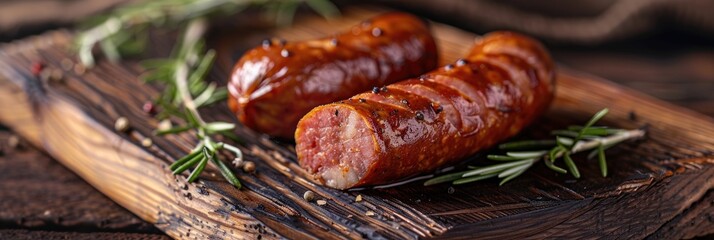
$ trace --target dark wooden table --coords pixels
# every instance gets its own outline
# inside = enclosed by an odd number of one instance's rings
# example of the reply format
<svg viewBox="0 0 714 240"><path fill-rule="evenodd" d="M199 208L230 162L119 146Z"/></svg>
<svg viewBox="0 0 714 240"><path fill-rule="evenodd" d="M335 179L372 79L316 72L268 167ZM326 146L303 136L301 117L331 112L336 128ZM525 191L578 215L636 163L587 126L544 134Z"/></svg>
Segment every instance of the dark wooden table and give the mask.
<svg viewBox="0 0 714 240"><path fill-rule="evenodd" d="M0 239L85 239L108 238L141 239L167 239L164 234L108 199L67 169L36 148L21 144L19 148L8 147L8 139L14 134L9 130L0 126ZM579 47L550 44L550 48L558 62L569 67L603 77L654 96L714 117L714 50L714 46L701 39L669 33L662 33L593 47Z"/></svg>
<svg viewBox="0 0 714 240"><path fill-rule="evenodd" d="M0 189L0 239L85 239L108 238L139 239L169 239L163 233L113 202L66 168L39 150L20 141L20 145L14 148L7 145L14 134L3 127L0 131Z"/></svg>

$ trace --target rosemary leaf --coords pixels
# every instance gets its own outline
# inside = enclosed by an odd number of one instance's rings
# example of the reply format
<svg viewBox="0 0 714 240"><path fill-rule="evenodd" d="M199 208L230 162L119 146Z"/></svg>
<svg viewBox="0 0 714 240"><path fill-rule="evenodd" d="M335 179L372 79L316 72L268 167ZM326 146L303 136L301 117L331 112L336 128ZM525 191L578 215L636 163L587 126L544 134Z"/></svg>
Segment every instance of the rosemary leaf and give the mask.
<svg viewBox="0 0 714 240"><path fill-rule="evenodd" d="M568 147L573 145L574 144L574 140L570 138L558 136L556 136L556 140L557 144L561 147Z"/></svg>
<svg viewBox="0 0 714 240"><path fill-rule="evenodd" d="M191 160L198 155L201 154L201 151L194 151L184 156L176 161L170 165L170 169L173 171L174 170L188 161Z"/></svg>
<svg viewBox="0 0 714 240"><path fill-rule="evenodd" d="M592 127L586 128L581 127L583 126L571 126L567 129L571 131L576 131L578 132L583 131L583 135L596 136L605 136L615 134L623 131L625 130L619 129L614 129L601 126Z"/></svg>
<svg viewBox="0 0 714 240"><path fill-rule="evenodd" d="M548 160L544 160L545 165L549 168L553 170L562 174L567 174L567 170L566 170L555 165L554 164L552 161Z"/></svg>
<svg viewBox="0 0 714 240"><path fill-rule="evenodd" d="M121 58L121 56L112 38L109 38L105 40L100 42L100 47L102 51L107 58L108 59L113 62L118 62Z"/></svg>
<svg viewBox="0 0 714 240"><path fill-rule="evenodd" d="M189 86L188 86L190 94L193 95L199 95L204 91L205 91L208 86L205 81L196 81L194 82L189 82Z"/></svg>
<svg viewBox="0 0 714 240"><path fill-rule="evenodd" d="M463 177L461 176L468 171L462 171L464 172L459 172L447 174L438 177L432 178L424 182L424 186L428 186L446 182L450 182Z"/></svg>
<svg viewBox="0 0 714 240"><path fill-rule="evenodd" d="M227 138L232 140L239 144L242 144L246 142L242 139L235 133L231 131L223 131L225 132L220 132L220 134Z"/></svg>
<svg viewBox="0 0 714 240"><path fill-rule="evenodd" d="M601 145L597 147L598 155L598 160L601 173L603 177L607 177L608 172L607 170L607 166L606 157L604 153L604 147L605 146Z"/></svg>
<svg viewBox="0 0 714 240"><path fill-rule="evenodd" d="M217 88L215 83L210 83L201 93L201 94L197 96L194 100L194 102L198 108L199 107L202 106L213 94L216 89Z"/></svg>
<svg viewBox="0 0 714 240"><path fill-rule="evenodd" d="M575 178L580 178L580 174L577 167L572 158L571 158L569 153L565 153L567 154L564 154L564 161L566 165L571 173Z"/></svg>
<svg viewBox="0 0 714 240"><path fill-rule="evenodd" d="M217 151L217 149L210 138L205 136L200 136L203 131L199 131L199 138L202 138L203 140L204 145L209 151L213 152Z"/></svg>
<svg viewBox="0 0 714 240"><path fill-rule="evenodd" d="M215 59L215 55L216 55L215 51L211 49L207 51L189 78L189 82L202 82L201 79L203 79L211 68Z"/></svg>
<svg viewBox="0 0 714 240"><path fill-rule="evenodd" d="M191 127L196 127L201 125L199 121L195 115L190 111L185 111L185 115L184 113L186 119L189 123Z"/></svg>
<svg viewBox="0 0 714 240"><path fill-rule="evenodd" d="M552 135L568 137L576 138L577 137L579 133L575 131L565 130L555 130L551 131L551 133Z"/></svg>
<svg viewBox="0 0 714 240"><path fill-rule="evenodd" d="M574 131L578 132L584 128L584 126L578 125L572 125L568 126L567 130ZM609 127L605 126L591 126L588 128L593 129L610 129Z"/></svg>
<svg viewBox="0 0 714 240"><path fill-rule="evenodd" d="M534 161L532 158L528 163L512 168L505 170L502 172L498 174L499 179L500 178L503 178L511 175L524 169L528 169L529 168L533 165Z"/></svg>
<svg viewBox="0 0 714 240"><path fill-rule="evenodd" d="M162 136L163 135L170 134L174 134L187 131L193 129L193 127L191 126L178 126L180 127L176 127L164 130L158 130L156 131L156 135Z"/></svg>
<svg viewBox="0 0 714 240"><path fill-rule="evenodd" d="M580 140L582 139L585 134L585 130L586 132L594 123L598 121L603 117L609 112L609 108L605 108L593 115L593 116L583 127L576 138L574 139L574 143L576 143Z"/></svg>
<svg viewBox="0 0 714 240"><path fill-rule="evenodd" d="M518 158L526 159L531 158L536 158L541 157L549 152L547 151L528 151L526 152L506 152L507 156Z"/></svg>
<svg viewBox="0 0 714 240"><path fill-rule="evenodd" d="M586 124L583 128L584 129L590 128L594 123L598 121L606 115L609 111L609 109L607 108L605 108L599 111L595 114L593 116Z"/></svg>
<svg viewBox="0 0 714 240"><path fill-rule="evenodd" d="M487 159L497 161L510 161L528 159L526 158L516 157L504 155L487 155Z"/></svg>
<svg viewBox="0 0 714 240"><path fill-rule="evenodd" d="M513 167L519 166L531 162L530 158L529 160L524 160L512 162L493 165L491 166L483 167L468 171L462 175L464 176L462 177L468 177L477 175L495 173Z"/></svg>
<svg viewBox="0 0 714 240"><path fill-rule="evenodd" d="M202 172L207 164L209 158L213 158L211 156L207 157L204 156L193 171L192 171L187 180L189 182L194 182Z"/></svg>
<svg viewBox="0 0 714 240"><path fill-rule="evenodd" d="M512 142L501 144L499 145L499 149L504 150L527 150L537 148L542 148L551 147L556 145L556 142L552 140L527 140L523 141L520 141Z"/></svg>
<svg viewBox="0 0 714 240"><path fill-rule="evenodd" d="M211 158L211 160L218 168L225 179L234 186L239 189L243 186L231 170L219 159L215 158ZM227 147L231 145L225 145ZM232 147L236 149L238 148Z"/></svg>
<svg viewBox="0 0 714 240"><path fill-rule="evenodd" d="M518 171L503 179L499 184L499 186L501 186L507 182L519 176L525 172L528 168L524 168L519 171Z"/></svg>
<svg viewBox="0 0 714 240"><path fill-rule="evenodd" d="M214 92L203 104L199 105L199 107L204 106L211 105L217 102L225 100L227 97L228 92L226 88L225 87L221 87L214 91Z"/></svg>
<svg viewBox="0 0 714 240"><path fill-rule="evenodd" d="M205 128L208 132L209 133L214 133L231 130L235 128L235 124L231 123L223 122L213 122L205 124Z"/></svg>
<svg viewBox="0 0 714 240"><path fill-rule="evenodd" d="M173 170L173 174L179 174L182 172L195 165L205 157L201 154L198 155L187 161L180 166Z"/></svg>
<svg viewBox="0 0 714 240"><path fill-rule="evenodd" d="M554 162L559 154L561 154L561 152L566 150L564 147L559 145L560 146L557 146L550 151L549 152L548 157L549 155L549 159L546 160L549 161Z"/></svg>
<svg viewBox="0 0 714 240"><path fill-rule="evenodd" d="M453 181L452 184L455 185L463 184L486 179L492 178L497 176L499 174L497 173L492 173L494 174L479 175L471 177L461 178Z"/></svg>

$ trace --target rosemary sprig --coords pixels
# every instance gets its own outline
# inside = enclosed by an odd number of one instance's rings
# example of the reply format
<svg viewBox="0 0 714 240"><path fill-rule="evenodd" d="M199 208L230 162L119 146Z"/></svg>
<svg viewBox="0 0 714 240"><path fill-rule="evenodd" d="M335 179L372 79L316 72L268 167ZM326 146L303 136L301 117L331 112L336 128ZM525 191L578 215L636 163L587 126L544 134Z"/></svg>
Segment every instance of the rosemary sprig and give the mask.
<svg viewBox="0 0 714 240"><path fill-rule="evenodd" d="M157 131L156 135L174 134L190 131L194 132L199 140L193 150L173 163L170 168L174 174L179 174L193 167L188 179L189 183L195 181L209 162L215 165L226 180L237 188L241 188L241 183L231 170L219 158L220 152L224 150L236 156L234 162L242 162L243 154L238 147L212 139L217 134L239 141L233 131L235 124L223 122L205 122L197 109L225 99L227 95L226 89L203 80L211 68L215 57L215 51L205 49L203 38L208 26L206 19L219 13L229 14L238 12L249 6L257 6L278 14L274 16L280 23L289 22L300 4L305 3L325 17L330 17L338 13L336 7L327 0L158 0L144 2L120 8L109 14L99 18L99 22L79 34L76 40L78 54L82 64L88 67L93 66L95 61L92 50L97 44L108 59L114 61L120 60L120 56L143 51L147 44L147 29L152 26L183 28L183 33L170 57L166 59L149 60L142 63L149 73L144 76L144 81L164 83L164 90L155 102L163 109L156 117L160 118L177 117L185 122L182 126Z"/></svg>
<svg viewBox="0 0 714 240"><path fill-rule="evenodd" d="M487 155L488 160L503 162L487 166L468 166L469 170L439 176L426 181L425 186L448 182L455 184L463 184L496 177L501 179L500 186L522 174L539 161L543 161L548 168L554 171L565 174L569 172L576 178L581 177L576 164L570 155L590 150L589 158L598 157L598 163L603 177L608 176L605 150L626 140L640 138L645 135L645 131L638 129L631 130L617 129L601 126L592 126L608 113L608 109L603 109L595 114L584 126L571 126L564 130L556 130L551 133L556 136L554 140L530 140L506 143L499 145L499 149L508 151L503 155ZM561 158L568 170L558 166L554 163Z"/></svg>
<svg viewBox="0 0 714 240"><path fill-rule="evenodd" d="M217 89L216 85L206 85L203 79L212 63L215 53L209 50L202 57L203 48L202 37L206 31L207 23L203 18L198 18L189 22L175 53L170 59L150 62L148 70L155 69L145 78L150 81L161 81L166 85L166 89L159 98L158 102L165 109L170 109L171 113L185 120L186 125L157 131L158 135L179 133L191 130L195 130L198 141L197 145L189 154L173 163L170 168L174 174L178 174L190 168L194 168L188 178L189 183L195 181L203 170L209 161L215 164L225 179L239 189L241 187L241 183L230 169L225 166L221 160L216 158L221 150L227 150L233 153L238 159L242 158L242 153L240 149L227 143L213 140L212 135L227 134L235 128L235 124L224 122L206 122L199 113L198 108L205 105L211 99L219 100L225 98L225 93ZM163 74L169 74L168 78L162 78Z"/></svg>
<svg viewBox="0 0 714 240"><path fill-rule="evenodd" d="M76 39L77 52L81 62L87 67L94 66L95 60L92 50L97 44L103 53L109 60L118 61L124 55L140 53L147 47L148 33L147 29L152 26L176 28L185 28L190 21L199 18L208 18L219 15L235 14L251 6L263 8L281 24L285 24L290 22L299 5L305 3L316 12L325 17L331 17L339 14L337 8L328 0L151 0L121 7L108 14L97 17L88 23L90 27L80 33Z"/></svg>

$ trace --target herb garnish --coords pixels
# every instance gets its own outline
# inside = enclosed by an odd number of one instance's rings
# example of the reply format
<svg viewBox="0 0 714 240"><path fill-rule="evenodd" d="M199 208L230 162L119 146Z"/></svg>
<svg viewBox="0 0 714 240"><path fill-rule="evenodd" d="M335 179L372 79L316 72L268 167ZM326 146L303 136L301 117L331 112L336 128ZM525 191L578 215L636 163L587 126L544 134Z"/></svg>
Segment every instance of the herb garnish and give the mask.
<svg viewBox="0 0 714 240"><path fill-rule="evenodd" d="M289 23L299 5L305 3L320 14L327 17L337 14L337 8L327 0L158 0L148 1L119 8L107 15L101 16L93 26L80 33L76 39L77 49L80 60L84 66L91 67L95 61L92 51L96 44L110 61L117 61L124 55L143 52L148 44L148 27L171 27L183 29L183 33L170 58L146 61L142 64L149 72L144 76L144 81L163 83L164 90L156 101L162 111L155 116L160 119L166 119L173 116L183 120L184 125L155 131L159 135L174 134L193 130L196 134L198 141L192 151L172 164L170 168L174 174L179 174L193 167L188 179L189 183L195 181L209 162L214 163L226 180L239 189L242 185L235 175L219 158L222 149L235 155L235 162L242 162L242 153L239 148L224 142L214 140L212 136L221 135L230 139L239 140L232 131L236 124L224 122L205 122L197 109L224 100L227 95L226 87L219 87L214 83L207 83L204 79L211 68L215 57L215 50L206 50L203 38L208 26L207 18L219 14L234 14L250 6L261 7L274 16L279 24Z"/></svg>
<svg viewBox="0 0 714 240"><path fill-rule="evenodd" d="M564 130L556 130L551 133L556 136L554 140L529 140L506 143L499 145L499 149L508 151L503 155L487 155L488 160L503 162L482 167L468 166L469 170L447 174L433 178L425 182L425 186L448 182L455 184L463 184L496 177L501 179L500 186L522 174L539 161L543 161L548 168L554 171L565 174L570 172L573 177L580 178L580 174L576 165L570 155L589 150L588 158L598 157L598 161L602 176L606 177L608 173L605 150L626 140L640 138L645 135L645 131L640 129L628 130L611 128L603 126L592 126L609 112L607 108L598 112L583 126L571 126ZM565 168L560 167L555 164L558 159L564 160Z"/></svg>

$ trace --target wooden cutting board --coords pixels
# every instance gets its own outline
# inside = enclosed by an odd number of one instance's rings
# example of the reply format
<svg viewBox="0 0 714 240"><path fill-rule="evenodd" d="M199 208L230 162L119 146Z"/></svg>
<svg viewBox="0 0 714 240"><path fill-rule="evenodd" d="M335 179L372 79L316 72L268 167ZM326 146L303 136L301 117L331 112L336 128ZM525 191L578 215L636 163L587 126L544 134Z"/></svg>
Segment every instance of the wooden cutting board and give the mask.
<svg viewBox="0 0 714 240"><path fill-rule="evenodd" d="M230 187L210 165L197 183L187 184L184 176L173 176L167 166L190 149L195 139L191 134L163 137L152 136L158 122L141 111L142 104L157 95L157 87L142 84L138 78L142 71L134 60L115 64L103 61L90 70L62 68L62 62L77 61L70 51L72 33L58 31L4 45L0 49L0 121L52 156L116 202L175 238L238 238L261 239L285 237L299 239L328 238L560 238L607 236L621 238L685 238L714 233L714 120L595 77L561 68L558 77L557 98L547 114L521 135L527 137L545 137L549 130L583 122L601 108L608 107L611 111L603 121L609 125L625 128L646 128L649 134L645 140L624 144L608 151L611 177L601 178L596 162L580 157L576 159L584 177L577 180L539 166L500 188L495 180L451 187L447 184L425 187L418 181L396 187L343 192L316 185L297 164L291 143L280 143L245 128L238 128L237 133L245 141L241 146L248 158L257 163L257 172L250 175L234 168L245 187L240 190ZM290 28L215 34L211 45L219 51L218 64L209 78L223 84L235 58L266 36L279 36L291 41L319 37L343 30L384 10L354 8L346 10L341 18L328 21L313 16L301 18ZM443 63L455 61L468 49L476 35L434 22L433 27ZM63 72L63 81L42 82L31 76L30 65L43 60L48 68ZM203 111L209 119L235 121L224 103ZM131 131L124 133L114 132L113 123L120 115L130 119ZM306 190L313 190L319 199L328 200L324 207L301 199ZM144 148L140 143L143 138L152 138L154 146ZM166 46L154 50L166 55ZM484 157L477 155L472 160L481 161ZM364 201L354 201L361 194Z"/></svg>

